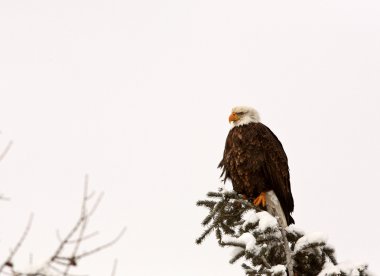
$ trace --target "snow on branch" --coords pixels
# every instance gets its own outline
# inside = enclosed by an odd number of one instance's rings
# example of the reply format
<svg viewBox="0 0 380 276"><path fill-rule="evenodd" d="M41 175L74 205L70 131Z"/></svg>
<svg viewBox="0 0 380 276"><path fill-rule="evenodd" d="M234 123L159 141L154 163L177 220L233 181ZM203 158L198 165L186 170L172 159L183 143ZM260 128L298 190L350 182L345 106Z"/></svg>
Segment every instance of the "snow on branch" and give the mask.
<svg viewBox="0 0 380 276"><path fill-rule="evenodd" d="M348 276L370 276L366 264L344 263L337 264L334 248L327 243L327 236L323 233L305 233L293 225L287 226L283 224L281 219L253 205L233 191L221 189L217 192L209 192L206 199L197 201L197 206L208 208L208 214L202 222L204 229L203 233L196 239L196 244L201 244L209 234L215 233L218 244L222 247L233 247L234 251L230 263L234 263L240 260L246 275L265 275L284 276L288 275L329 276L337 275Z"/></svg>

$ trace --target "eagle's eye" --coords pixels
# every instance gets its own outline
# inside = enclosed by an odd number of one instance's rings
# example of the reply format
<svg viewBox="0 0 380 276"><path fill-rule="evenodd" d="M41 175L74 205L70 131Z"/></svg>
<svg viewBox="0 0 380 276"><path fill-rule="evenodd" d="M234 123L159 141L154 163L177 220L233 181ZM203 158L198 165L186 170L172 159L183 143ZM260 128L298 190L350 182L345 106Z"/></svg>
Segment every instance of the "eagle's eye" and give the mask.
<svg viewBox="0 0 380 276"><path fill-rule="evenodd" d="M244 112L239 112L235 113L239 116L241 116L246 113Z"/></svg>

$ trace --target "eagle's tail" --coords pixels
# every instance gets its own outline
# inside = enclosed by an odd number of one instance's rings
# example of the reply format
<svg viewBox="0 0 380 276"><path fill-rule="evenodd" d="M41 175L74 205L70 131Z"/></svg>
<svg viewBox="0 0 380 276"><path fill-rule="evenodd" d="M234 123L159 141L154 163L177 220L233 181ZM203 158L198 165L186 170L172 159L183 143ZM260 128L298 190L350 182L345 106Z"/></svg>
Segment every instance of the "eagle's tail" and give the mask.
<svg viewBox="0 0 380 276"><path fill-rule="evenodd" d="M293 218L289 212L286 217L287 223L287 225L294 224L295 222Z"/></svg>

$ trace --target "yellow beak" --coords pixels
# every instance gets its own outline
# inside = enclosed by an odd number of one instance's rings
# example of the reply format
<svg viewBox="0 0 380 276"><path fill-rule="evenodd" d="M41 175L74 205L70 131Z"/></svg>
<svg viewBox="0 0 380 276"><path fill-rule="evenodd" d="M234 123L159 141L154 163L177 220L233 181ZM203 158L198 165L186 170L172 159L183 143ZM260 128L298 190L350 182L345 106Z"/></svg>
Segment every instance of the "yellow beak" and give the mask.
<svg viewBox="0 0 380 276"><path fill-rule="evenodd" d="M239 120L239 116L234 112L229 116L229 122L232 123L230 122L234 122L238 120Z"/></svg>

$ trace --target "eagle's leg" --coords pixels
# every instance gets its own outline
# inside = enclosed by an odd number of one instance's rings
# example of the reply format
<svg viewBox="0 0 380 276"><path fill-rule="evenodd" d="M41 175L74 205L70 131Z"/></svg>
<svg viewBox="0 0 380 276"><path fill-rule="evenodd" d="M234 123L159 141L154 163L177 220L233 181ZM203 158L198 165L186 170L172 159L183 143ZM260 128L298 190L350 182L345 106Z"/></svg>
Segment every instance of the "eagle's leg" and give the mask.
<svg viewBox="0 0 380 276"><path fill-rule="evenodd" d="M256 206L260 206L261 204L263 208L264 207L266 206L266 194L265 192L261 192L259 196L254 199L253 204Z"/></svg>

